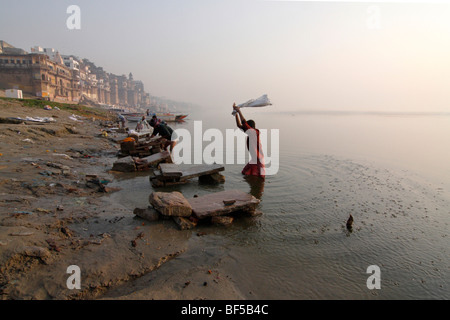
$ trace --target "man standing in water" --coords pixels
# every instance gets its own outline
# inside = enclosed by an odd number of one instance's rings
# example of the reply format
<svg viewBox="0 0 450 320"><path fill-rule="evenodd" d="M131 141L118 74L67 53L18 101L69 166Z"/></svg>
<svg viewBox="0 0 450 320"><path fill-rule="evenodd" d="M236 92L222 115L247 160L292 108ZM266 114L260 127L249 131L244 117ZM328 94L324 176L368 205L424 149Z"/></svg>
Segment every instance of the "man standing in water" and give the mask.
<svg viewBox="0 0 450 320"><path fill-rule="evenodd" d="M242 174L250 176L257 176L265 179L265 165L264 158L260 141L260 134L259 130L255 126L255 122L252 120L246 120L243 116L241 112L239 106L238 108L234 102L233 108L236 112L235 116L237 127L244 131L248 135L247 142L247 147L249 151L251 156L251 160L247 164L242 171Z"/></svg>

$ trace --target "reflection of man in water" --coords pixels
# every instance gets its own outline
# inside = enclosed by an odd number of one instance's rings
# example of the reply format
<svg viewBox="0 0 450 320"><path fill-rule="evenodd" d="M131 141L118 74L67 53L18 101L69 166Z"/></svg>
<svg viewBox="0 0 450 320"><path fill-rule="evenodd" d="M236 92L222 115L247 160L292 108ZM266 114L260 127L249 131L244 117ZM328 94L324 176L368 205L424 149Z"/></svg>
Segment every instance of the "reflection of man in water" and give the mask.
<svg viewBox="0 0 450 320"><path fill-rule="evenodd" d="M244 178L246 180L250 187L250 194L256 198L261 200L262 194L263 196L265 180L260 178L260 177L249 175L245 175Z"/></svg>
<svg viewBox="0 0 450 320"><path fill-rule="evenodd" d="M242 174L246 175L256 176L265 179L265 163L261 145L260 140L260 134L259 130L255 126L255 122L252 120L246 120L243 116L239 108L234 103L233 108L236 112L235 117L237 126L241 129L248 135L247 142L247 147L250 153L251 157L250 163L249 161L242 171Z"/></svg>

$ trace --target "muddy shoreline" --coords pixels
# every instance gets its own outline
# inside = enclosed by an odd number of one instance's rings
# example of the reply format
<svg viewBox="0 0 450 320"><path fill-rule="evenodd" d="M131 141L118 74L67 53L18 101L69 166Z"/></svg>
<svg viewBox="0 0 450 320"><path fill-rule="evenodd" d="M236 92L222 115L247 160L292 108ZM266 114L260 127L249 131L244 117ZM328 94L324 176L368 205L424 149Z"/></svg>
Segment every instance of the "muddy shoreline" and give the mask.
<svg viewBox="0 0 450 320"><path fill-rule="evenodd" d="M193 266L175 273L171 271L177 269L173 259L185 253L193 236L198 238L193 231L179 231L171 221L148 222L135 216L123 203L112 202L109 196L115 189L102 189L92 182L93 175L106 184L114 181L120 173L110 172L119 150L118 141L124 138L124 134L111 133L106 136L101 134L108 117L75 115L72 110L54 109L48 110L38 107L31 108L18 101L0 100L0 118L5 119L12 117L51 117L56 121L48 123L2 121L0 125L0 293L2 300L19 299L236 299L245 298L236 288L229 276L222 275L220 269L209 266ZM77 265L81 271L81 289L68 289L67 284L67 267ZM171 261L172 268L164 271L161 266ZM149 182L149 194L153 191Z"/></svg>

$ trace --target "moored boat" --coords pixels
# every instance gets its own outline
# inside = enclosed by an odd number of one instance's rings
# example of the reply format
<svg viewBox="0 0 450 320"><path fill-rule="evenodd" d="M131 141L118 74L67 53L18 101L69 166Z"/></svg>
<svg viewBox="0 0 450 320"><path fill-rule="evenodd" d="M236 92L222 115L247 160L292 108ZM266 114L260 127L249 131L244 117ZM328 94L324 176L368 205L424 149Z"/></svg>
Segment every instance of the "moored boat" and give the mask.
<svg viewBox="0 0 450 320"><path fill-rule="evenodd" d="M188 115L181 114L177 115L172 113L156 113L156 116L163 121L168 122L179 122L184 121L184 120ZM139 122L145 114L146 113L138 113L134 112L136 113L120 113L130 122ZM155 115L154 113L146 117L150 120L153 115Z"/></svg>
<svg viewBox="0 0 450 320"><path fill-rule="evenodd" d="M172 122L176 121L176 115L169 113L157 113L156 116L163 121L168 122Z"/></svg>
<svg viewBox="0 0 450 320"><path fill-rule="evenodd" d="M136 122L140 121L145 114L143 113L120 113L128 120L126 121L132 122Z"/></svg>
<svg viewBox="0 0 450 320"><path fill-rule="evenodd" d="M178 115L170 113L157 113L156 116L163 121L168 122L179 122L184 121L184 119L189 115L184 115L182 114Z"/></svg>
<svg viewBox="0 0 450 320"><path fill-rule="evenodd" d="M189 115L177 115L175 120L178 121L184 121L184 119Z"/></svg>

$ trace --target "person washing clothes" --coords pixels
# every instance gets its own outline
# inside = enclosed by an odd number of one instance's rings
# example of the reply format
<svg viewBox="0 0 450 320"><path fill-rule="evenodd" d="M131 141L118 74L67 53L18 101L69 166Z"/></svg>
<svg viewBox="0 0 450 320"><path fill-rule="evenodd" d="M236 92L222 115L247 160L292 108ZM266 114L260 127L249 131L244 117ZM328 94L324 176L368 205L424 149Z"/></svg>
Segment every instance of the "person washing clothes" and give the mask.
<svg viewBox="0 0 450 320"><path fill-rule="evenodd" d="M247 147L251 155L251 159L242 170L242 174L256 176L260 177L264 179L265 177L265 165L264 156L262 151L262 147L260 141L260 133L258 129L256 129L255 121L251 120L246 120L242 114L239 106L238 108L234 102L233 106L233 110L235 110L235 116L237 127L244 131L248 135L247 142Z"/></svg>
<svg viewBox="0 0 450 320"><path fill-rule="evenodd" d="M135 130L138 132L140 132L145 129L150 130L150 126L146 120L146 117L144 116L143 115L141 119L138 123Z"/></svg>
<svg viewBox="0 0 450 320"><path fill-rule="evenodd" d="M163 122L160 121L159 122L155 115L151 120L149 125L153 127L153 132L151 136L151 138L157 135L159 135L165 140L163 143L163 149L166 150L170 147L170 153L172 153L173 149L175 146L177 142L175 135L174 133L173 135L173 129Z"/></svg>

